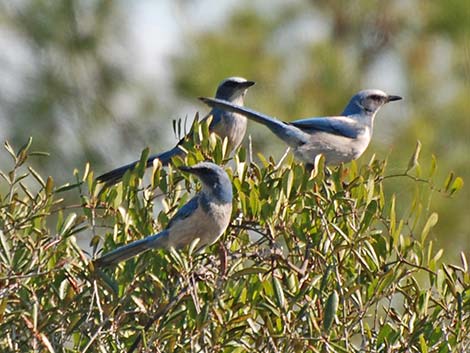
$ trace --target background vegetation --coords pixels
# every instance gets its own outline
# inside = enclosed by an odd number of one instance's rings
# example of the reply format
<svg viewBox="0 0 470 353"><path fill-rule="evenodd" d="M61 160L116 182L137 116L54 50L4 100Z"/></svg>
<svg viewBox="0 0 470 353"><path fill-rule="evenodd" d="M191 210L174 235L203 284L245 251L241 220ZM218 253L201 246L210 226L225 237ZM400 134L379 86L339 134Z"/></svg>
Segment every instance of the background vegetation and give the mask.
<svg viewBox="0 0 470 353"><path fill-rule="evenodd" d="M468 179L470 92L470 5L465 1L430 2L422 1L371 2L315 1L138 1L134 2L88 1L0 1L0 139L12 143L0 157L0 246L0 323L3 334L0 346L5 351L122 351L136 342L150 349L213 349L241 351L257 346L267 351L359 350L440 352L468 350L469 305L467 257L470 249L469 191L457 176ZM254 164L243 153L229 164L236 192L234 220L222 242L203 254L153 252L112 270L96 271L87 259L105 242L106 250L162 228L172 213L187 197L180 174L156 168L149 181L139 184L141 173L127 178L124 184L99 195L91 177L137 157L147 145L154 152L172 146L176 140L170 133L173 120L204 111L194 97L213 94L219 81L230 75L240 75L259 82L247 95L247 106L284 119L339 113L353 92L368 86L404 96L406 100L383 109L378 116L373 144L357 163L334 170L326 180L322 168L310 178L290 157L277 167L284 148L267 130L250 123ZM210 155L219 161L224 157L220 147L204 144L201 151L188 157L190 163ZM418 140L422 141L421 164L409 161ZM24 144L33 135L33 149ZM31 150L49 151L50 158Z"/></svg>
<svg viewBox="0 0 470 353"><path fill-rule="evenodd" d="M0 54L0 139L9 141L18 146L34 134L36 146L51 153L55 158L37 160L34 166L45 175L53 175L62 183L70 181L73 169L89 161L98 174L135 159L147 145L153 153L171 147L176 141L170 133L172 119L193 117L196 111L207 111L195 99L200 95L213 95L217 84L226 76L237 75L258 81L246 97L248 106L286 120L303 117L336 114L340 112L351 95L361 88L372 87L405 97L404 101L384 108L378 116L373 144L359 163L366 163L374 153L381 159L388 157L389 168L399 170L413 151L417 138L423 143L423 156L435 155L439 161L437 176L442 181L450 170L466 179L470 172L468 160L470 120L470 8L468 1L395 1L386 3L363 0L353 2L304 0L288 1L188 1L184 0L138 1L27 1L0 1ZM470 192L467 187L454 201L443 198L432 199L431 204L442 216L431 236L446 250L446 257L457 261L460 250L470 251L470 219L455 211L469 208ZM252 123L249 128L255 151L280 158L284 149L269 131ZM385 189L388 194L399 193L398 214L408 211L412 189L405 184L398 183Z"/></svg>

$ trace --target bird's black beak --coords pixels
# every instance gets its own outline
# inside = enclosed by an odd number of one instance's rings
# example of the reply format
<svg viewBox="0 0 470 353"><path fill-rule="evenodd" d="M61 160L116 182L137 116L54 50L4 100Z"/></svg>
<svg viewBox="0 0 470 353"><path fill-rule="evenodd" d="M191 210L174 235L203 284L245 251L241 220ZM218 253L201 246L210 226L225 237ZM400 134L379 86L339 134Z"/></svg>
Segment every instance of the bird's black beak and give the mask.
<svg viewBox="0 0 470 353"><path fill-rule="evenodd" d="M403 98L401 96L393 95L389 95L387 101L388 102L402 100Z"/></svg>
<svg viewBox="0 0 470 353"><path fill-rule="evenodd" d="M255 81L247 81L239 83L240 87L245 89L250 87L254 85L255 85Z"/></svg>
<svg viewBox="0 0 470 353"><path fill-rule="evenodd" d="M208 168L207 167L197 164L191 167L187 166L182 166L178 167L179 170L195 175L199 177L209 172Z"/></svg>
<svg viewBox="0 0 470 353"><path fill-rule="evenodd" d="M194 168L187 166L182 166L178 167L178 169L184 172L186 172L194 174L194 170L195 172Z"/></svg>

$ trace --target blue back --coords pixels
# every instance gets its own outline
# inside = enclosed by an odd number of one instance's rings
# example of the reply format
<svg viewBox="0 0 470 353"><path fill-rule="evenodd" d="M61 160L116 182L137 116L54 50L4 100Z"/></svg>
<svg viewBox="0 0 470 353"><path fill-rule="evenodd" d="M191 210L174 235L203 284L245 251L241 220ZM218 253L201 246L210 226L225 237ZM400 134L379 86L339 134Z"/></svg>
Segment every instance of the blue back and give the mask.
<svg viewBox="0 0 470 353"><path fill-rule="evenodd" d="M336 135L354 139L358 136L361 130L358 125L356 121L349 121L342 119L335 119L335 117L330 117L326 118L313 118L297 120L290 123L292 125L308 133L319 131L325 132Z"/></svg>

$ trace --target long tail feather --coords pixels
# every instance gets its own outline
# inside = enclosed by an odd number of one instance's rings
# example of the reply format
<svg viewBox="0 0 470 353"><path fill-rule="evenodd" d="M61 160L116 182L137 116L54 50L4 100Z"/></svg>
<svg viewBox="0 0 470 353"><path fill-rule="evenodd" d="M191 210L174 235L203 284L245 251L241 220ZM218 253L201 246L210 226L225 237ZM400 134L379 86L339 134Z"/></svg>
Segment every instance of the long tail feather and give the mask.
<svg viewBox="0 0 470 353"><path fill-rule="evenodd" d="M159 240L168 235L168 232L165 230L159 233L131 243L127 245L118 248L106 254L99 258L94 261L95 265L99 267L104 267L116 264L120 262L128 259L146 251L150 249L159 247Z"/></svg>
<svg viewBox="0 0 470 353"><path fill-rule="evenodd" d="M266 126L271 129L277 129L280 127L285 127L286 123L251 109L233 104L227 101L215 98L201 97L199 99L209 106L213 108L217 108L232 112L238 113L243 115L248 118Z"/></svg>
<svg viewBox="0 0 470 353"><path fill-rule="evenodd" d="M268 128L277 136L293 148L297 147L299 143L303 143L306 137L302 130L290 124L266 115L248 108L236 105L224 100L213 98L202 97L199 99L211 107L225 110L243 115L247 118L266 126Z"/></svg>
<svg viewBox="0 0 470 353"><path fill-rule="evenodd" d="M139 161L136 161L123 166L110 171L101 175L96 178L98 182L104 183L109 186L118 183L122 178L127 171L135 168ZM146 165L147 168L152 166L154 160L159 159L163 166L168 165L173 157L179 155L184 155L184 151L178 145L168 151L150 156L147 160Z"/></svg>

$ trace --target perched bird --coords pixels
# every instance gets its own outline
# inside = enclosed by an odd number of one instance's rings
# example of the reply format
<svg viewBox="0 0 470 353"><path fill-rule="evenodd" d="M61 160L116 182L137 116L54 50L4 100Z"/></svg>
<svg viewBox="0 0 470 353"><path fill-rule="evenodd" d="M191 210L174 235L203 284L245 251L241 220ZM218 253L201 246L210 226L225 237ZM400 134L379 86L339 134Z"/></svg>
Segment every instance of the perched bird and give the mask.
<svg viewBox="0 0 470 353"><path fill-rule="evenodd" d="M388 102L402 100L400 96L388 95L384 92L376 89L367 89L359 92L353 96L340 116L323 117L302 119L289 122L284 122L255 111L223 100L203 97L199 98L212 108L224 109L229 112L242 114L248 118L266 126L279 138L292 148L295 156L312 168L317 155L324 155L326 163L332 165L351 161L360 157L366 149L372 137L374 118L379 109Z"/></svg>
<svg viewBox="0 0 470 353"><path fill-rule="evenodd" d="M165 229L159 233L131 243L114 250L95 260L96 266L108 266L127 259L150 249L159 248L169 249L171 247L182 248L198 238L199 240L198 246L202 247L214 243L223 233L229 225L232 208L232 185L227 174L221 167L209 162L202 162L190 167L180 167L181 170L196 175L202 182L202 190L180 209L170 221Z"/></svg>
<svg viewBox="0 0 470 353"><path fill-rule="evenodd" d="M215 108L205 117L203 121L213 116L208 130L219 135L222 139L227 138L229 151L236 149L241 143L245 135L247 124L246 118L242 115ZM215 97L238 105L243 106L246 93L248 88L256 83L253 81L249 81L241 77L231 77L222 81L217 89ZM127 170L131 170L137 165L138 161L131 163L110 171L97 177L97 181L111 185L119 182ZM175 147L165 152L153 155L148 158L146 164L147 168L152 166L154 160L159 159L163 166L170 163L172 157L185 154L184 150L179 147L184 142L184 137Z"/></svg>

